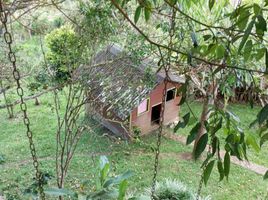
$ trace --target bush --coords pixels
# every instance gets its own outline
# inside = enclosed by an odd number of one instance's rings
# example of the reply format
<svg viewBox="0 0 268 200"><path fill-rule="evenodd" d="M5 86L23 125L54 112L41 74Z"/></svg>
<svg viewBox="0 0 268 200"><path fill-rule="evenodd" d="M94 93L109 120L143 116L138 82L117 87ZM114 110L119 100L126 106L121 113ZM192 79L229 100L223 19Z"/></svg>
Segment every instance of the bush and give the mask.
<svg viewBox="0 0 268 200"><path fill-rule="evenodd" d="M81 57L80 44L79 39L75 32L73 28L69 26L62 26L62 27L54 30L45 37L47 47L49 48L49 52L46 54L47 58L48 64L50 68L50 71L54 73L55 80L60 82L68 80L70 78L71 74L77 67Z"/></svg>
<svg viewBox="0 0 268 200"><path fill-rule="evenodd" d="M156 183L155 194L156 198L160 200L195 200L197 196L196 194L192 192L189 188L182 183L182 182L175 180L166 179L164 182L158 182ZM135 199L139 200L143 199L144 200L150 199L151 193L151 188L147 188L144 194L137 198ZM209 200L212 198L208 197L202 198L201 197L198 199L203 200Z"/></svg>
<svg viewBox="0 0 268 200"><path fill-rule="evenodd" d="M133 126L132 130L133 132L133 136L135 140L140 141L141 131L140 127L136 126Z"/></svg>

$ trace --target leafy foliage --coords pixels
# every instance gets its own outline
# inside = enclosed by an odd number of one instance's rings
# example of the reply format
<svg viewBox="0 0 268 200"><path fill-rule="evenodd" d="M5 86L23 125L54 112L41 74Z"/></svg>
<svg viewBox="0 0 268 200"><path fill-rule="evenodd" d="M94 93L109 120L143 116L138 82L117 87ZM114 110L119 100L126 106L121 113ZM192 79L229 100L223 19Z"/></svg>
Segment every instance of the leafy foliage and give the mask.
<svg viewBox="0 0 268 200"><path fill-rule="evenodd" d="M66 81L70 78L71 74L78 66L79 61L81 58L81 54L79 50L81 46L79 39L74 30L69 26L64 26L54 30L46 36L46 43L50 51L48 52L47 57L48 64L53 75L55 81L60 82Z"/></svg>
<svg viewBox="0 0 268 200"><path fill-rule="evenodd" d="M109 175L111 171L110 167L111 167L110 163L107 157L105 156L101 156L100 158L99 169L99 180L100 186L97 187L97 191L87 194L75 192L70 191L70 190L54 188L50 188L45 191L47 195L59 197L60 196L68 196L74 199L96 200L101 200L105 199L110 200L123 200L126 194L126 190L128 185L127 179L129 179L132 175L133 177L133 172L129 171L128 171L120 175L111 177Z"/></svg>
<svg viewBox="0 0 268 200"><path fill-rule="evenodd" d="M187 1L179 0L169 0L165 1L149 0L134 1L128 0L115 0L116 4L120 4L124 8L129 8L127 4L135 7L134 12L130 9L123 14L134 13L134 21L136 25L140 25L142 17L155 28L144 31L145 39L153 45L158 45L167 59L161 62L168 62L183 67L177 70L186 74L201 63L208 65L212 73L207 74L206 85L211 81L210 77L215 77L220 82L222 94L230 97L231 91L236 85L239 79L244 78L241 82L245 85L248 76L255 76L250 73L243 74L240 70L267 72L267 48L265 44L267 29L267 0L264 4L254 3L245 3L230 10L230 4L226 1L219 1L216 5L214 0L204 1L191 0ZM201 123L197 122L187 139L188 145L198 138L197 146L194 153L196 160L205 150L208 144L211 148L203 164L204 168L204 182L207 183L216 161L221 181L224 177L228 178L230 170L230 156L235 156L240 159L247 159L247 149L249 145L258 150L268 140L267 125L267 105L258 114L256 122L259 126L259 134L260 140L259 145L254 136L246 134L239 126L239 121L233 113L217 107L212 109L212 113L206 123L206 133L200 137L196 137ZM50 33L47 37L47 45L50 51L47 55L48 63L48 70L56 81L61 83L69 80L73 71L79 66L83 44L86 40L84 36L82 43L75 30L67 25ZM79 31L89 33L92 44L104 40L107 35L114 32L114 18L115 14L108 3L96 0L91 4L81 3L80 11L85 17L81 24L87 28ZM103 195L107 189L119 186L119 194L112 191L109 193L118 195L119 199L123 198L126 190L128 173L124 175L108 179L109 170L109 163L103 158L100 176L101 192L94 195ZM175 128L174 132L186 127L190 119L190 115L186 114ZM174 38L170 46L164 38L171 33L171 26L175 26ZM226 137L223 145L221 145L217 133L221 128L224 132ZM171 12L175 12L181 16L176 18L175 23L169 23ZM185 102L187 96L188 88L184 87L181 104ZM162 36L157 40L151 40L150 34L156 32ZM219 153L222 146L226 152L223 159ZM40 85L30 84L29 89L36 90ZM149 20L156 19L157 13L161 22L153 23ZM35 31L43 28L33 25ZM172 53L168 54L167 48L172 48ZM212 18L206 16L210 13L214 14ZM144 30L136 28L140 33ZM67 191L60 190L59 194ZM145 25L142 29L149 29ZM250 84L256 79L252 78ZM202 9L201 13L197 7Z"/></svg>
<svg viewBox="0 0 268 200"><path fill-rule="evenodd" d="M185 128L187 125L190 119L190 113L188 113L182 117L183 119L183 121L180 121L174 128L174 132L178 132L176 131L180 128Z"/></svg>
<svg viewBox="0 0 268 200"><path fill-rule="evenodd" d="M268 141L268 104L261 109L257 115L256 120L249 126L253 127L252 126L254 127L255 124L258 124L259 128L258 129L258 134L260 138L259 147L258 144L254 141L250 143L258 150L262 147L264 143ZM268 176L268 172L266 172L264 176L264 179L267 179Z"/></svg>
<svg viewBox="0 0 268 200"><path fill-rule="evenodd" d="M29 187L24 190L24 195L27 196L32 199L38 199L38 195L39 191L38 192L39 187L39 183L36 179L35 177L33 180L33 182ZM51 180L53 176L49 173L42 173L41 176L41 183L43 186L48 185L49 180Z"/></svg>
<svg viewBox="0 0 268 200"><path fill-rule="evenodd" d="M244 2L237 5L233 5L228 1L220 1L215 4L215 1L200 1L192 0L188 1L178 0L156 1L144 0L135 3L134 23L133 27L139 31L149 43L156 46L166 53L170 51L178 56L160 57L167 62L173 62L185 66L184 71L191 71L191 72L203 77L203 82L198 85L204 87L203 96L209 97L210 94L205 94L208 89L210 84L215 82L220 86L220 90L226 99L233 95L233 91L240 83L245 88L251 88L249 91L257 90L255 74L251 73L257 71L261 73L265 73L264 67L259 67L267 63L265 56L266 49L264 41L267 30L267 24L265 20L267 16L267 4ZM198 141L194 150L194 158L197 159L205 150L208 145L212 149L207 153L207 157L203 164L205 175L205 183L206 183L213 168L216 156L221 181L224 177L228 178L230 169L230 156L236 156L239 160L247 159L247 148L252 147L257 150L259 149L255 136L250 135L246 135L245 131L239 127L239 119L231 112L217 105L216 105L208 112L212 113L205 122L205 133L200 136L198 134L203 127L203 122L197 122L187 139L187 145L196 140ZM173 41L168 44L162 40L156 40L152 39L154 35L142 28L140 19L142 15L144 11L144 18L146 22L154 16L161 15L162 24L167 23L166 28L161 30L162 35L169 37ZM179 128L186 128L190 118L187 113L175 127L174 132L178 132ZM197 72L191 69L203 64L208 66L209 70L205 72ZM266 121L265 108L258 115L259 124L263 124ZM222 129L226 137L224 145L221 145L217 132ZM188 90L182 86L182 98L180 105L186 101ZM117 7L124 8L125 4L130 3L132 0L124 1L119 1L113 4ZM220 154L221 146L224 146L225 154L223 163ZM268 139L267 134L262 134L261 144ZM184 20L173 17L177 15L185 18L188 23L184 24ZM204 11L212 16L211 18L204 15ZM252 95L249 100L252 107ZM252 68L253 63L257 63L256 67ZM156 28L161 27L155 22ZM177 36L181 35L179 42ZM166 22L164 16L168 16ZM170 17L173 21L169 23ZM187 82L190 78L186 77ZM128 14L127 10L124 15Z"/></svg>
<svg viewBox="0 0 268 200"><path fill-rule="evenodd" d="M227 111L223 112L224 111L216 109L209 111L213 113L211 113L209 118L205 125L207 133L203 134L197 143L196 149L194 151L194 158L197 159L205 150L208 144L211 147L207 154L207 157L203 163L204 171L204 183L206 184L210 176L211 171L214 167L215 159L217 160L217 168L220 175L220 179L221 181L224 177L228 178L230 170L230 163L231 165L230 156L231 155L235 156L240 159L247 159L246 150L248 146L253 146L257 148L256 139L250 135L246 137L246 136L242 128L239 127L239 121L238 117L231 112ZM226 153L223 159L220 155L220 141L217 132L222 128L226 136L225 145L225 149ZM200 126L199 121L192 129L187 139L187 145L193 142L196 136Z"/></svg>
<svg viewBox="0 0 268 200"><path fill-rule="evenodd" d="M197 195L192 192L185 184L179 181L175 180L166 179L165 181L161 182L157 182L156 185L155 198L162 200L193 200L197 199ZM147 191L143 196L135 199L144 199L149 200L150 198L150 191L148 188ZM209 200L210 198L209 196L204 198L200 197L198 198L201 200Z"/></svg>
<svg viewBox="0 0 268 200"><path fill-rule="evenodd" d="M113 11L109 2L110 1L100 0L94 0L89 2L83 1L79 1L79 14L82 16L81 21L82 30L83 32L79 34L83 37L79 38L85 42L85 43L90 44L93 49L94 53L96 53L96 49L100 49L99 48L104 42L105 44L108 37L110 41L111 39L112 41L113 36L117 34L119 29L118 22L115 20Z"/></svg>

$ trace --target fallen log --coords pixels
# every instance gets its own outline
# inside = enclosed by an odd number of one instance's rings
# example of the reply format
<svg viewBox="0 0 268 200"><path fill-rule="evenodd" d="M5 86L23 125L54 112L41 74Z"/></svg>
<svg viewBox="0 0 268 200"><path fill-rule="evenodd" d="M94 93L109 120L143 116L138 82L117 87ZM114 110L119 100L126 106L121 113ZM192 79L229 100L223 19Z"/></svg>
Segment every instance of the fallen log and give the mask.
<svg viewBox="0 0 268 200"><path fill-rule="evenodd" d="M57 87L53 87L46 90L42 92L38 93L34 95L28 96L22 99L25 101L31 100L39 97L51 91L53 91L61 87L59 86L55 86ZM13 103L2 105L0 105L0 109L3 109L8 107L12 107L20 103L21 101L20 99L13 102Z"/></svg>

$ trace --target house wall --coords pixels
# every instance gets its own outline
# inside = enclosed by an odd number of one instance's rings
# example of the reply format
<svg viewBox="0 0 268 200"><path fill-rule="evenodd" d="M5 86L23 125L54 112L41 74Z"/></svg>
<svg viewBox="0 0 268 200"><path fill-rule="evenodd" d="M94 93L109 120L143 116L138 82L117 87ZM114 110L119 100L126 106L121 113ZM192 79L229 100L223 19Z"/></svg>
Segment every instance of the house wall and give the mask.
<svg viewBox="0 0 268 200"><path fill-rule="evenodd" d="M148 98L150 99L149 102L149 107L148 111L139 115L138 114L137 109L138 111L137 107L132 111L130 119L130 127L136 126L140 128L141 129L141 133L144 134L148 133L158 128L158 127L157 123L152 125L151 120L151 116L152 112L151 111L153 106L162 103L162 99L164 87L164 83L159 84L161 85L156 86L156 87L150 94ZM168 124L178 120L179 112L179 106L178 106L180 99L180 97L175 97L175 99L174 99L164 103L166 103L165 107L164 120L164 124ZM175 83L169 82L167 86L167 90L174 88L174 87L179 88L179 84Z"/></svg>

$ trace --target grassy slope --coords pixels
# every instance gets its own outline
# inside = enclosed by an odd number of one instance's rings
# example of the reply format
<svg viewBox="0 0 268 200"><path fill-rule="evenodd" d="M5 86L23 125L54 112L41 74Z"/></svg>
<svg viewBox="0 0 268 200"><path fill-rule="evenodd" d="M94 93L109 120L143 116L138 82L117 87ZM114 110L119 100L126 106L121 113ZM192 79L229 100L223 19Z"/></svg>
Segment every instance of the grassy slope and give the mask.
<svg viewBox="0 0 268 200"><path fill-rule="evenodd" d="M259 112L260 108L259 106L255 106L254 108L250 108L250 105L232 104L228 106L228 110L232 111L235 114L240 118L241 123L240 125L244 130L246 134L251 134L257 136L256 130L253 129L255 128L249 129L249 125L255 120L258 112ZM268 161L267 157L268 149L268 144L264 144L260 152L257 152L253 149L249 149L248 154L249 160L258 164L268 167ZM198 118L199 118L202 108L202 103L200 102L190 102L189 105ZM193 126L189 126L184 129L179 130L178 133L187 136L189 132ZM188 107L184 104L181 109L181 116L189 112L189 111ZM225 137L222 131L219 131L218 135L222 140L222 142L225 138Z"/></svg>
<svg viewBox="0 0 268 200"><path fill-rule="evenodd" d="M75 189L79 188L82 183L87 180L85 190L94 190L97 175L98 157L101 154L107 154L112 162L114 171L117 174L128 169L134 170L136 175L130 180L130 190L141 190L145 187L149 187L152 177L153 169L154 155L148 146L155 143L155 136L149 136L143 140L149 145L131 144L127 145L125 142L119 141L112 142L104 136L99 136L91 132L86 132L82 138L78 147L76 155L73 160L66 183L68 188ZM21 113L17 113L17 118L10 120L6 119L6 115L5 110L0 110L0 154L5 155L7 163L0 165L0 193L8 194L6 193L18 194L14 199L26 199L20 194L32 181L33 174L27 139L21 121ZM231 173L229 181L218 182L219 176L215 169L207 186L202 191L203 195L211 194L213 198L221 200L226 199L257 199L265 195L268 184L262 180L262 177L246 170L236 166L232 166ZM47 96L42 99L42 106L32 106L33 102L29 102L29 113L31 118L38 155L41 159L41 167L43 171L54 173L54 165L55 135L54 135L56 124L55 117L51 110L49 99ZM159 180L166 178L179 179L186 183L192 188L197 189L200 178L200 163L191 161L181 160L177 154L181 152L190 152L191 148L170 140L163 139L162 152L166 152L161 156L160 163ZM101 134L108 131L95 124L94 125L94 131ZM50 185L55 185L55 179L51 180Z"/></svg>

